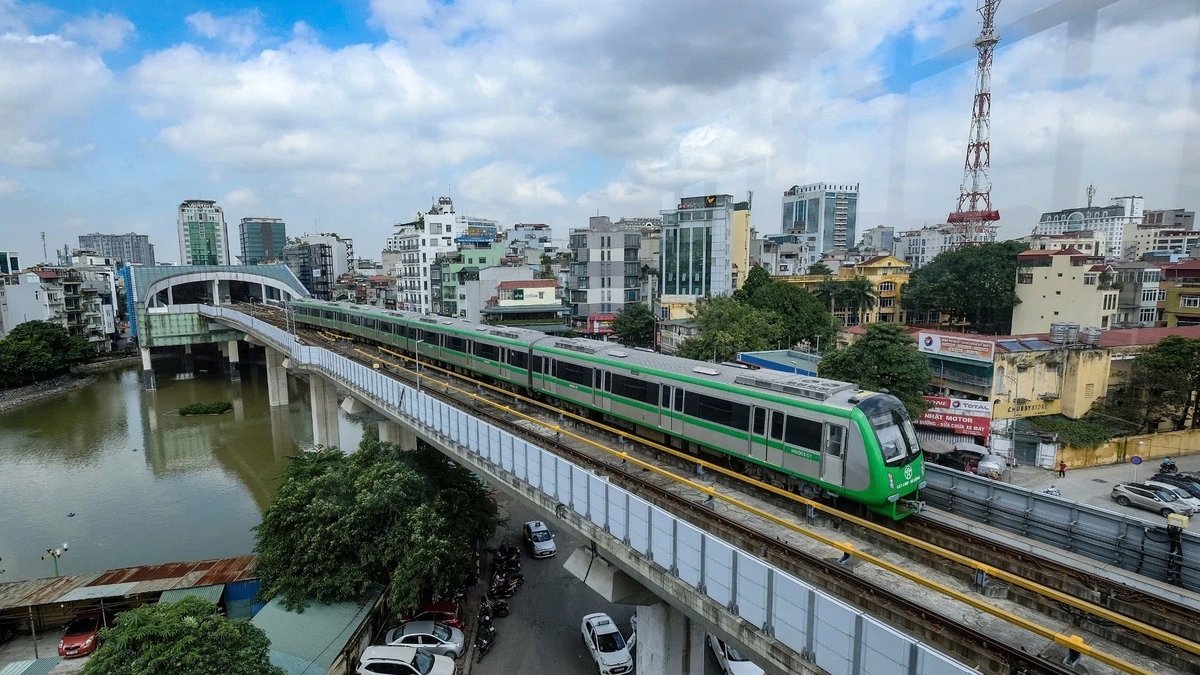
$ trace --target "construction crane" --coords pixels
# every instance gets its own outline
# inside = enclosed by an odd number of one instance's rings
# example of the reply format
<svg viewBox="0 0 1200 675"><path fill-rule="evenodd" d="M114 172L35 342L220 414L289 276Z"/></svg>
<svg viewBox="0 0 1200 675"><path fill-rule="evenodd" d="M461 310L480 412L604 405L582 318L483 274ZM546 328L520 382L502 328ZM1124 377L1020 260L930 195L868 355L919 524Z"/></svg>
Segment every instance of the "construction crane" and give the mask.
<svg viewBox="0 0 1200 675"><path fill-rule="evenodd" d="M964 172L956 209L947 219L951 231L950 250L965 246L994 241L1000 213L991 206L990 155L991 69L994 50L1000 39L994 28L994 18L1001 0L979 0L977 9L982 18L982 30L973 43L978 52L976 83L970 131L964 166Z"/></svg>

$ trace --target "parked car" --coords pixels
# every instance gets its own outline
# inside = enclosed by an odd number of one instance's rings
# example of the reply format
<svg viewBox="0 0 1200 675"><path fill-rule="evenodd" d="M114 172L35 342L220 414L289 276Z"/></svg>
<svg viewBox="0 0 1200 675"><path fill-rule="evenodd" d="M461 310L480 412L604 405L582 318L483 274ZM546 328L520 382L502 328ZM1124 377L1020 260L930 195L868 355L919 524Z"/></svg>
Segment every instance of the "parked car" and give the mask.
<svg viewBox="0 0 1200 675"><path fill-rule="evenodd" d="M453 661L447 657L432 654L421 648L397 646L370 646L363 650L357 669L357 675L455 675L456 669Z"/></svg>
<svg viewBox="0 0 1200 675"><path fill-rule="evenodd" d="M1192 496L1200 498L1200 480L1189 474L1155 474L1149 481L1164 483L1181 487L1188 491Z"/></svg>
<svg viewBox="0 0 1200 675"><path fill-rule="evenodd" d="M598 666L600 675L620 675L632 672L634 667L633 660L623 637L613 620L605 613L594 613L583 617L581 628L583 639L593 659Z"/></svg>
<svg viewBox="0 0 1200 675"><path fill-rule="evenodd" d="M98 646L99 634L103 627L102 616L98 613L90 613L77 616L66 627L58 648L58 655L63 658L76 658L91 654Z"/></svg>
<svg viewBox="0 0 1200 675"><path fill-rule="evenodd" d="M763 675L764 671L744 657L735 649L729 646L716 636L709 634L708 639L709 645L725 675Z"/></svg>
<svg viewBox="0 0 1200 675"><path fill-rule="evenodd" d="M529 547L532 557L537 558L551 557L556 555L556 546L553 535L542 521L531 521L525 523L523 529L523 538Z"/></svg>
<svg viewBox="0 0 1200 675"><path fill-rule="evenodd" d="M462 604L454 601L444 601L430 604L414 614L404 618L402 623L413 621L434 621L453 628L462 629L464 624L463 618L464 614Z"/></svg>
<svg viewBox="0 0 1200 675"><path fill-rule="evenodd" d="M1188 515L1193 513L1191 507L1181 503L1173 493L1139 484L1131 483L1121 483L1114 486L1110 496L1119 504L1123 506L1134 506L1155 512L1165 517L1173 513Z"/></svg>
<svg viewBox="0 0 1200 675"><path fill-rule="evenodd" d="M1169 492L1175 495L1178 501L1186 505L1191 508L1193 513L1200 511L1200 500L1187 490L1180 486L1164 482L1156 481L1148 481L1144 484L1149 487L1156 488Z"/></svg>
<svg viewBox="0 0 1200 675"><path fill-rule="evenodd" d="M391 630L386 634L385 641L386 645L419 647L433 654L446 656L455 659L465 652L465 639L462 631L433 621L411 621Z"/></svg>

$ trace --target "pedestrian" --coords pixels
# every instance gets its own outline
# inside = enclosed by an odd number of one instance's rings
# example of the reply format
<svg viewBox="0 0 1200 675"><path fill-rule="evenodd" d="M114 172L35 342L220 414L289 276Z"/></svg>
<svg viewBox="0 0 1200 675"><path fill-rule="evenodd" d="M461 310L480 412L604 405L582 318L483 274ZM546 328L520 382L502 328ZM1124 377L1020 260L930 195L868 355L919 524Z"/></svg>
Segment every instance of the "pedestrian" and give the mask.
<svg viewBox="0 0 1200 675"><path fill-rule="evenodd" d="M1067 468L1065 461L1060 461L1058 468L1058 477L1063 478L1065 477L1065 472Z"/></svg>

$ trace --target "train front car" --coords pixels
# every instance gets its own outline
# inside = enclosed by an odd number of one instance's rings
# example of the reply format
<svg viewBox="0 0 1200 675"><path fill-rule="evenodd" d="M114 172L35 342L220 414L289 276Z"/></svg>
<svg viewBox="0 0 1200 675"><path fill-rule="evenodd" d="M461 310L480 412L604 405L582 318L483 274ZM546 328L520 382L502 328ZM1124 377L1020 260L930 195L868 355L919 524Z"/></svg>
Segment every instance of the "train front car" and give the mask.
<svg viewBox="0 0 1200 675"><path fill-rule="evenodd" d="M871 481L871 498L865 500L872 510L897 520L919 511L918 491L925 486L925 475L922 454L916 434L903 403L895 397L887 394L877 393L866 396L851 413L866 442L872 477L879 479Z"/></svg>

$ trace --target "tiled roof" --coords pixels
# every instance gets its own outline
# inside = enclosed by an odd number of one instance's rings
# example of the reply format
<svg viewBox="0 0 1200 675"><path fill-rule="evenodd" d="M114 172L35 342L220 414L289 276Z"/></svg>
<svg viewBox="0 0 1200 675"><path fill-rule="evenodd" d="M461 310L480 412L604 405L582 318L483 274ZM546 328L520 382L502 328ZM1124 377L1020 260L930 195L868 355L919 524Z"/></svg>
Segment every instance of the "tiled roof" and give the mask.
<svg viewBox="0 0 1200 675"><path fill-rule="evenodd" d="M44 279L54 279L59 278L59 274L51 270L35 270L34 272L39 278Z"/></svg>
<svg viewBox="0 0 1200 675"><path fill-rule="evenodd" d="M1088 270L1091 272L1101 272L1106 271L1110 269L1110 265L1106 264L1098 264L1093 266Z"/></svg>

